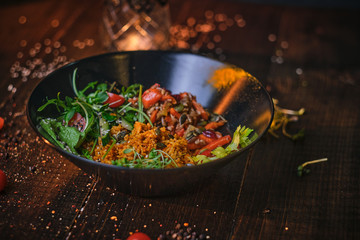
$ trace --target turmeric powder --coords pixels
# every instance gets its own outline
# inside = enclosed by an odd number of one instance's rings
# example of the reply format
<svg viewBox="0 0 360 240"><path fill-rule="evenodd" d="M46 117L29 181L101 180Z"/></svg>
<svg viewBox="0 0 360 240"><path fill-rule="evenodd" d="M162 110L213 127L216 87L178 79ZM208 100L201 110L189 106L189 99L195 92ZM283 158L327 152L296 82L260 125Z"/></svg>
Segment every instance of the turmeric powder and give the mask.
<svg viewBox="0 0 360 240"><path fill-rule="evenodd" d="M233 67L225 67L216 70L213 75L208 81L208 83L212 84L216 89L220 90L224 88L226 88L232 85L233 83L242 78L252 76L241 68Z"/></svg>

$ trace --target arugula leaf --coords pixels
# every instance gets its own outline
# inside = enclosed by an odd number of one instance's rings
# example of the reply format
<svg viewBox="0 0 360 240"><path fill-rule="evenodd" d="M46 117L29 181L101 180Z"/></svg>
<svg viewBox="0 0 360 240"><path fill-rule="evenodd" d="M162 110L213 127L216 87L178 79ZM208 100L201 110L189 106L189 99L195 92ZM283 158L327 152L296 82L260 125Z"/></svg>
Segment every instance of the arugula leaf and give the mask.
<svg viewBox="0 0 360 240"><path fill-rule="evenodd" d="M64 119L66 124L67 126L69 122L76 112L76 109L75 108L71 108L69 111L65 112L65 113Z"/></svg>
<svg viewBox="0 0 360 240"><path fill-rule="evenodd" d="M75 154L90 158L94 148L95 143L90 153L86 149L82 149L81 146L84 141L93 141L96 143L98 138L101 137L104 146L113 140L112 144L115 144L116 140L110 136L110 130L112 125L121 123L127 129L132 130L135 121L143 122L147 121L152 125L151 121L144 111L142 101L142 84L134 84L126 88L122 87L122 94L127 101L130 98L138 97L138 107L131 107L132 101L128 102L120 108L111 109L108 104L103 103L109 98L108 94L114 87L115 82L109 89L107 83L90 82L81 91L77 87L77 78L78 70L76 67L71 76L72 86L75 96L74 98L66 96L64 100L60 100L60 92L55 99L46 99L46 103L39 107L38 112L43 111L48 105L54 105L61 114L59 118L55 119L44 119L40 121L39 128L46 138L54 144ZM138 160L135 167L144 167L157 165L161 157L161 162L167 162L172 161L170 157L163 153L157 152L152 153L153 158L149 158L145 159L135 152L134 155ZM85 118L85 125L82 132L76 128L68 126L69 122L77 112Z"/></svg>
<svg viewBox="0 0 360 240"><path fill-rule="evenodd" d="M142 85L140 84L133 84L128 87L127 88L123 86L121 90L121 95L126 99L132 98L136 96L138 96L139 90Z"/></svg>
<svg viewBox="0 0 360 240"><path fill-rule="evenodd" d="M111 122L113 122L117 119L119 118L115 115L111 114L111 112L105 111L104 112L103 111L101 115L106 121Z"/></svg>
<svg viewBox="0 0 360 240"><path fill-rule="evenodd" d="M63 143L57 139L57 133L56 129L53 128L53 124L50 122L56 122L56 120L54 119L46 118L48 119L43 119L40 121L39 131L53 144L65 150L65 147Z"/></svg>
<svg viewBox="0 0 360 240"><path fill-rule="evenodd" d="M78 154L76 148L80 146L82 143L84 139L84 134L73 127L63 126L61 122L60 123L57 119L53 119L47 118L49 119L43 119L40 121L40 125L42 129L40 129L41 133L45 131L47 135L51 137L49 140L50 141L55 145L65 150L68 147L71 153Z"/></svg>
<svg viewBox="0 0 360 240"><path fill-rule="evenodd" d="M42 111L48 106L52 104L56 105L58 111L61 112L59 108L60 107L64 109L64 110L67 109L67 105L66 102L63 101L59 98L60 92L57 94L57 98L53 99L47 99L47 102L43 105L38 108L39 113L41 111Z"/></svg>
<svg viewBox="0 0 360 240"><path fill-rule="evenodd" d="M62 123L56 122L57 127L59 130L58 135L59 139L66 143L69 147L72 153L77 153L76 147L80 145L81 145L83 139L82 136L83 134L75 128L73 127L67 127L60 124Z"/></svg>

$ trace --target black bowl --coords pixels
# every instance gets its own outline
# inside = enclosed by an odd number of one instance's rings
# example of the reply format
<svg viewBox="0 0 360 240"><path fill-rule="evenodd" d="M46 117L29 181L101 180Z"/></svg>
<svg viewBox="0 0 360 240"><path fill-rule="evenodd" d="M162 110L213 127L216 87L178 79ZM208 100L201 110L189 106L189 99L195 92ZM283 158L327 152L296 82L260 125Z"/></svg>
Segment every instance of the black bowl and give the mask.
<svg viewBox="0 0 360 240"><path fill-rule="evenodd" d="M240 80L229 89L220 92L207 82L215 70L227 66L223 63L209 58L189 53L162 51L135 51L133 52L115 52L91 57L71 63L51 73L40 82L33 91L28 101L27 110L28 120L35 131L43 138L45 142L86 172L100 177L107 185L125 193L142 196L156 196L169 195L183 191L212 175L222 167L232 161L239 159L239 155L247 151L262 137L269 127L273 118L273 103L271 98L259 81L254 78L247 78ZM43 137L37 127L39 123L39 117L55 116L57 112L55 108L47 108L41 112L36 111L44 102L46 98L55 98L60 91L63 95L74 97L71 78L74 68L78 68L78 89L82 89L91 81L110 82L117 81L120 85L127 86L137 82L143 84L145 89L157 83L175 93L187 91L195 95L200 103L211 111L215 110L222 114L228 121L225 131L233 132L240 125L254 129L258 137L253 143L237 152L215 161L200 165L169 169L131 169L92 161L69 153L52 144Z"/></svg>

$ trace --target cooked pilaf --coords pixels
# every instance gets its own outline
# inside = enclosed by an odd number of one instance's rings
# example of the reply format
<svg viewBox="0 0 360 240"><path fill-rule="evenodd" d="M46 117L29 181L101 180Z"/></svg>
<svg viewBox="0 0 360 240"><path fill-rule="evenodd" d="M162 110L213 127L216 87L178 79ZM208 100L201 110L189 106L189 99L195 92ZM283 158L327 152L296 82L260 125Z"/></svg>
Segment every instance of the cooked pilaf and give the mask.
<svg viewBox="0 0 360 240"><path fill-rule="evenodd" d="M174 167L180 167L185 165L188 163L193 163L190 151L187 147L187 143L186 139L177 135L178 134L171 135L170 132L163 127L152 127L149 123L145 124L139 122L135 122L133 130L128 134L124 136L123 140L114 144L111 140L106 146L102 146L101 138L99 138L98 142L93 152L92 156L94 160L110 164L115 160L126 158L129 162L134 159L134 154L137 153L147 159L152 149L161 149L162 152L166 153L165 156L170 156L173 161L165 168ZM111 128L110 134L114 136L125 130L120 124ZM128 151L128 149L132 149L132 151ZM139 161L138 159L134 161Z"/></svg>

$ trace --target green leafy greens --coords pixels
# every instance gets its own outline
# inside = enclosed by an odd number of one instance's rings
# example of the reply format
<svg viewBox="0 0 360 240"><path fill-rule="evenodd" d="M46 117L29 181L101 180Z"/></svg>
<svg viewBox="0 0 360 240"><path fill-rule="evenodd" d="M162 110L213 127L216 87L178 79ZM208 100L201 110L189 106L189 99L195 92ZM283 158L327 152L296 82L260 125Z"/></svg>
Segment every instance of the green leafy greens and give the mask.
<svg viewBox="0 0 360 240"><path fill-rule="evenodd" d="M208 157L204 155L198 155L194 157L193 158L194 162L198 163L199 164L208 162L221 158L225 157L231 153L239 150L239 148L243 148L251 144L258 136L255 132L250 138L250 135L253 131L253 129L247 128L244 126L239 125L233 135L232 141L226 148L220 147L215 148L211 153L215 156L211 157Z"/></svg>
<svg viewBox="0 0 360 240"><path fill-rule="evenodd" d="M116 88L115 84L98 83L97 81L88 83L83 89L78 89L77 82L78 69L76 67L70 77L75 98L66 96L62 99L60 91L54 99L46 99L46 102L37 109L40 112L52 105L59 112L59 116L55 118L40 118L38 129L51 143L59 147L76 155L91 159L96 146L100 143L104 146L109 146L100 158L105 159L115 144L124 142L124 137L133 130L135 122L148 123L153 127L153 124L144 110L144 106L142 100L143 90L143 86L139 84L133 84L128 87L122 86L120 90ZM125 155L132 153L133 159L124 158L114 160L110 163L114 165L132 168L164 168L170 164L174 167L178 167L177 162L166 152L160 149L153 149L145 156L143 156L131 147L124 150ZM199 155L192 157L193 163L200 164L222 158L251 144L258 136L250 129L243 126L239 126L234 133L231 143L225 147L218 147L211 151L212 156ZM123 128L118 134L111 135L110 131L113 126L117 126L120 124ZM165 105L160 113L166 115L169 110L169 104ZM110 105L121 99L121 104L110 107ZM184 106L180 103L176 107L179 112ZM110 91L117 91L116 95ZM87 144L85 149L83 143Z"/></svg>
<svg viewBox="0 0 360 240"><path fill-rule="evenodd" d="M109 133L112 126L116 124L121 124L131 132L134 122L139 121L145 122L145 120L151 123L149 118L143 110L141 102L141 97L139 97L139 108L133 108L129 102L118 108L110 108L106 101L109 97L107 92L114 88L114 85L109 86L105 83L99 83L96 81L88 83L83 89L78 90L76 83L77 75L77 67L73 72L71 77L72 81L72 85L75 97L73 98L67 96L63 99L60 98L60 91L55 99L46 99L46 103L38 108L39 113L51 105L55 105L57 110L61 115L56 118L44 118L40 119L38 128L40 132L46 136L49 141L55 145L74 154L82 156L91 159L90 153L81 147L82 144L86 139L95 141L94 147L99 136L104 146L112 140L114 144L116 140L111 138ZM142 85L138 84L133 84L127 88L122 86L121 95L127 100L136 96L141 96ZM70 126L69 123L78 112L83 117L85 125L80 129L75 126ZM87 94L91 89L92 91Z"/></svg>

